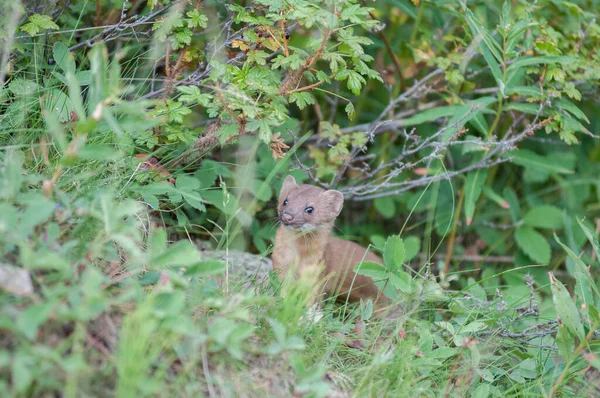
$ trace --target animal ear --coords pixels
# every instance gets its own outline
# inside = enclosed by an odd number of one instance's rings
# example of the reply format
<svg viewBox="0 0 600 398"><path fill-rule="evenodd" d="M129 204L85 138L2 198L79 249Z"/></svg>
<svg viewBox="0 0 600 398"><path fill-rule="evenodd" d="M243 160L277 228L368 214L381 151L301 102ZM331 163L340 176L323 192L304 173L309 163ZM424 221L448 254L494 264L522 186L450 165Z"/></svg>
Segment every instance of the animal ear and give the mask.
<svg viewBox="0 0 600 398"><path fill-rule="evenodd" d="M280 197L287 196L288 192L294 187L298 185L297 184L296 181L294 177L290 175L288 175L285 179L282 185L282 187L280 193Z"/></svg>
<svg viewBox="0 0 600 398"><path fill-rule="evenodd" d="M330 207L335 213L336 217L341 211L343 206L344 200L344 196L340 191L334 190L328 190L324 192L323 191L322 195Z"/></svg>

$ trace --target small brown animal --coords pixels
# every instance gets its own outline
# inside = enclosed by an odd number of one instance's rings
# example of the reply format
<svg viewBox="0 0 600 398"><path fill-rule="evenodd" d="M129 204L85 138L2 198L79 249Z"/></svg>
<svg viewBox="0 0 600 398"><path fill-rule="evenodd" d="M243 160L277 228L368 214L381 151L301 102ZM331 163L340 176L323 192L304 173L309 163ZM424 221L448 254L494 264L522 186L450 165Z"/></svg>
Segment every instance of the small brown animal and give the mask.
<svg viewBox="0 0 600 398"><path fill-rule="evenodd" d="M289 269L295 267L297 274L313 275L315 282L324 282L324 291L330 295L334 295L341 301L357 302L361 299L371 298L375 299L378 295L378 290L371 278L355 273L354 266L362 260L382 264L381 258L355 243L330 236L335 220L342 210L344 199L341 192L334 190L325 190L315 186L304 184L297 184L293 176L287 176L280 191L277 210L281 224L277 231L272 259L274 269L285 275ZM315 299L320 287L320 283L316 283L314 289Z"/></svg>

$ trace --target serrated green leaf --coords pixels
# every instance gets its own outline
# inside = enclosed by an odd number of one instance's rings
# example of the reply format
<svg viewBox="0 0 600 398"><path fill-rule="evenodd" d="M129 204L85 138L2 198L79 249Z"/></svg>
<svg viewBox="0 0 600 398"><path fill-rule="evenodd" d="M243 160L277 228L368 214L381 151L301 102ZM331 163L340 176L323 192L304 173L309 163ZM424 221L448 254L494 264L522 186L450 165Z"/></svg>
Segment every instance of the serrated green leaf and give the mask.
<svg viewBox="0 0 600 398"><path fill-rule="evenodd" d="M387 280L389 275L389 271L382 265L377 263L369 262L363 262L355 265L354 270L356 273L367 276L371 278L375 281Z"/></svg>
<svg viewBox="0 0 600 398"><path fill-rule="evenodd" d="M290 103L296 103L299 109L304 109L307 105L311 105L315 102L313 97L310 93L306 92L296 92L291 94L290 93L289 99Z"/></svg>
<svg viewBox="0 0 600 398"><path fill-rule="evenodd" d="M391 235L386 241L384 249L384 263L386 268L392 271L399 270L401 269L405 259L406 251L402 239L397 235Z"/></svg>
<svg viewBox="0 0 600 398"><path fill-rule="evenodd" d="M541 228L550 229L559 229L563 227L563 212L559 208L548 205L543 205L532 208L525 216L523 220L525 225Z"/></svg>
<svg viewBox="0 0 600 398"><path fill-rule="evenodd" d="M42 30L47 30L49 29L56 30L60 29L58 25L52 21L51 17L47 15L34 14L28 17L29 22L23 25L19 30L29 33L32 37L38 33Z"/></svg>
<svg viewBox="0 0 600 398"><path fill-rule="evenodd" d="M355 109L353 104L350 100L345 107L345 112L346 112L349 119L350 120L354 120L355 116Z"/></svg>
<svg viewBox="0 0 600 398"><path fill-rule="evenodd" d="M526 254L533 260L541 264L548 264L551 258L551 248L544 236L528 226L520 226L515 232L515 239L517 244L523 251Z"/></svg>
<svg viewBox="0 0 600 398"><path fill-rule="evenodd" d="M178 176L176 180L175 185L177 189L190 190L196 190L200 188L200 181L196 178L184 175L180 175L182 176Z"/></svg>
<svg viewBox="0 0 600 398"><path fill-rule="evenodd" d="M399 270L395 270L389 274L389 279L391 284L397 289L401 291L406 294L410 294L412 290L411 288L412 284L412 279L409 273Z"/></svg>

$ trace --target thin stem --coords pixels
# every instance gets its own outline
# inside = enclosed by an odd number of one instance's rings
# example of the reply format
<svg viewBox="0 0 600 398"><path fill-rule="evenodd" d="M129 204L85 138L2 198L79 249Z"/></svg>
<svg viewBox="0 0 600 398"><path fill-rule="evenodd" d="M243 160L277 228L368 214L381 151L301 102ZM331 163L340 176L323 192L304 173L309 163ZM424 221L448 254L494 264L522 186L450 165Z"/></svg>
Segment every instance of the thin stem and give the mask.
<svg viewBox="0 0 600 398"><path fill-rule="evenodd" d="M456 234L458 224L461 214L462 206L464 198L465 190L464 185L460 192L458 201L456 215L453 224L451 233L449 239L448 246L446 252L445 262L444 269L444 275L448 275L450 263L452 257Z"/></svg>

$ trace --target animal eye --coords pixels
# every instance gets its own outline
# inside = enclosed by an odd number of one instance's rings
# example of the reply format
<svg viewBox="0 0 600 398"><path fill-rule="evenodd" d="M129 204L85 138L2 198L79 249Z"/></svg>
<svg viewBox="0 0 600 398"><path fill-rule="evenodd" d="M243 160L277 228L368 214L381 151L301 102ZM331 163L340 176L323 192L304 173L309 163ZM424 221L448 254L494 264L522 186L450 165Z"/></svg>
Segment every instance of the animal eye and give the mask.
<svg viewBox="0 0 600 398"><path fill-rule="evenodd" d="M285 201L284 199L283 205L286 206L288 202L287 198Z"/></svg>
<svg viewBox="0 0 600 398"><path fill-rule="evenodd" d="M313 207L307 207L306 209L305 207L305 212L309 214L312 214L313 210Z"/></svg>

